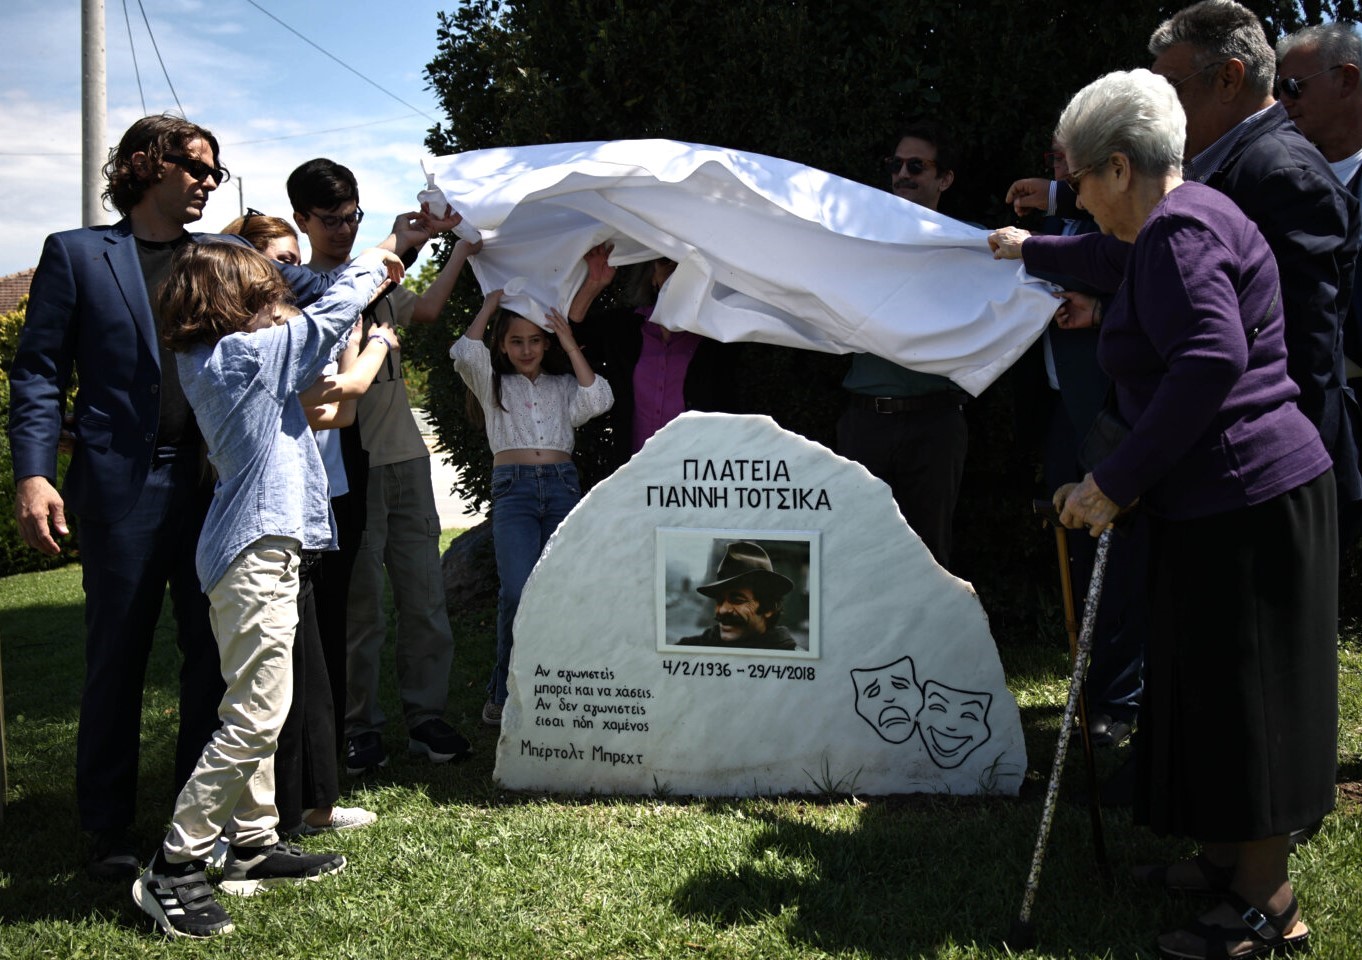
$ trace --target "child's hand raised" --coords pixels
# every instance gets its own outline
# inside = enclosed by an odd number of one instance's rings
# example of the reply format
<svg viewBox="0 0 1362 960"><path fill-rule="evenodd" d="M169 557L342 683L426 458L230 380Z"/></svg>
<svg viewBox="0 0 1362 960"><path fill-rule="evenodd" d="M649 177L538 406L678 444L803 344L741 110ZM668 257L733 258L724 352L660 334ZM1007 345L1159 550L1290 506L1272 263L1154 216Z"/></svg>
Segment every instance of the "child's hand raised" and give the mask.
<svg viewBox="0 0 1362 960"><path fill-rule="evenodd" d="M396 254L376 247L382 255L382 259L387 271L389 278L395 283L400 283L405 275L405 266L402 261Z"/></svg>
<svg viewBox="0 0 1362 960"><path fill-rule="evenodd" d="M574 349L579 349L572 332L571 325L565 317L555 309L550 308L545 314L565 351L570 353Z"/></svg>
<svg viewBox="0 0 1362 960"><path fill-rule="evenodd" d="M381 262L384 266L390 279L395 283L400 283L405 274L405 267L401 259L395 254L381 247L373 247L365 250L355 258L356 261L363 260L370 263Z"/></svg>

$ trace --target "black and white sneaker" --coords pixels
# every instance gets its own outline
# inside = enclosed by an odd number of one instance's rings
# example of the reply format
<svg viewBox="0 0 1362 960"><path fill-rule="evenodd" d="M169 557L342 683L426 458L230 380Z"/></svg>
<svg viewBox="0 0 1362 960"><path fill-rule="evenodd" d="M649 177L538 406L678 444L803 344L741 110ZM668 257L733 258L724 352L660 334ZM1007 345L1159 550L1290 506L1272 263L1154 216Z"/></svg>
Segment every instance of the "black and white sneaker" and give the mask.
<svg viewBox="0 0 1362 960"><path fill-rule="evenodd" d="M165 934L171 937L207 938L232 932L234 925L229 915L216 901L204 871L204 861L169 863L164 858L162 850L158 850L145 872L132 885L132 896L137 906L151 917Z"/></svg>
<svg viewBox="0 0 1362 960"><path fill-rule="evenodd" d="M346 772L352 776L358 776L387 765L387 757L381 736L378 732L360 733L347 741Z"/></svg>
<svg viewBox="0 0 1362 960"><path fill-rule="evenodd" d="M300 884L340 872L347 865L344 855L329 853L313 854L284 842L280 842L273 845L257 847L230 846L224 866L220 888L223 892L239 896L252 896L261 890L288 884Z"/></svg>
<svg viewBox="0 0 1362 960"><path fill-rule="evenodd" d="M471 748L469 741L441 719L435 718L423 722L410 730L408 745L409 753L416 755L425 755L432 763L442 763L456 759L461 759L469 755Z"/></svg>

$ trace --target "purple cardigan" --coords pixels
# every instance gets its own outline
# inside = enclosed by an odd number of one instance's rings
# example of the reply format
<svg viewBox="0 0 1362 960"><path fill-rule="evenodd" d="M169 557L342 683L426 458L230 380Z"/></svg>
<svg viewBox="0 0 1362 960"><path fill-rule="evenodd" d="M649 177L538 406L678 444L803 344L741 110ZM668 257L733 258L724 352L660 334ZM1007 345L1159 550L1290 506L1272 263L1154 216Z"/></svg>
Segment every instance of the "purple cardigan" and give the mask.
<svg viewBox="0 0 1362 960"><path fill-rule="evenodd" d="M1200 517L1261 503L1317 477L1332 464L1314 426L1295 406L1299 390L1288 377L1278 273L1273 255L1255 225L1222 193L1196 183L1184 183L1159 201L1132 245L1101 235L1027 238L1022 249L1027 270L1067 273L1115 293L1100 331L1097 360L1113 380L1118 410L1132 430L1116 451L1093 471L1094 480L1107 496L1124 507L1139 497L1151 512L1174 520Z"/></svg>

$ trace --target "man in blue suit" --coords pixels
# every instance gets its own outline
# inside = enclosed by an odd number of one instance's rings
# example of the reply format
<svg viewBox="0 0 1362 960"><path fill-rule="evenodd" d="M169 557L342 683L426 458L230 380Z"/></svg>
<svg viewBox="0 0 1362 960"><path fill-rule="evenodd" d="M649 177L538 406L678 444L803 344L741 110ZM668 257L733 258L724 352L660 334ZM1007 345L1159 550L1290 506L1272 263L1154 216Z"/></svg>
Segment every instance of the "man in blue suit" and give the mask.
<svg viewBox="0 0 1362 960"><path fill-rule="evenodd" d="M86 670L77 743L77 796L81 827L93 835L91 874L111 879L136 877L140 866L130 831L134 819L143 683L154 630L169 583L183 661L180 674L180 725L175 758L176 788L185 781L218 722L216 711L223 692L216 645L194 569L195 546L212 490L198 426L160 341L153 296L178 246L199 240L184 227L200 219L209 196L229 175L218 163L218 143L209 131L175 116L152 116L138 121L126 132L105 166L105 197L124 217L117 223L49 235L32 283L27 316L12 369L9 429L17 484L15 510L26 543L49 556L59 553L68 509L80 518L80 547L86 603ZM73 404L74 449L62 492L55 488L58 446L73 368L80 378Z"/></svg>

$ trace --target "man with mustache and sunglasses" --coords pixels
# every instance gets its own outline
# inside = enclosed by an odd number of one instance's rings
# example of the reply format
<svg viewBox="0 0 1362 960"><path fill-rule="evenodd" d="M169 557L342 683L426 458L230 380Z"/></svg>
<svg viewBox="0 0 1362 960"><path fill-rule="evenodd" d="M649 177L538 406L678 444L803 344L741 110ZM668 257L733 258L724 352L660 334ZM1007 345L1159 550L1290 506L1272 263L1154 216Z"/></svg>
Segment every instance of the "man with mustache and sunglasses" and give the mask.
<svg viewBox="0 0 1362 960"><path fill-rule="evenodd" d="M843 383L850 400L837 425L837 452L864 465L871 473L889 485L901 513L941 566L948 567L952 540L952 518L957 501L967 447L967 430L963 407L968 395L946 377L911 370L872 354L855 354ZM894 153L885 160L890 190L897 196L936 212L943 194L954 182L951 149L939 131L930 125L914 124L901 130Z"/></svg>

